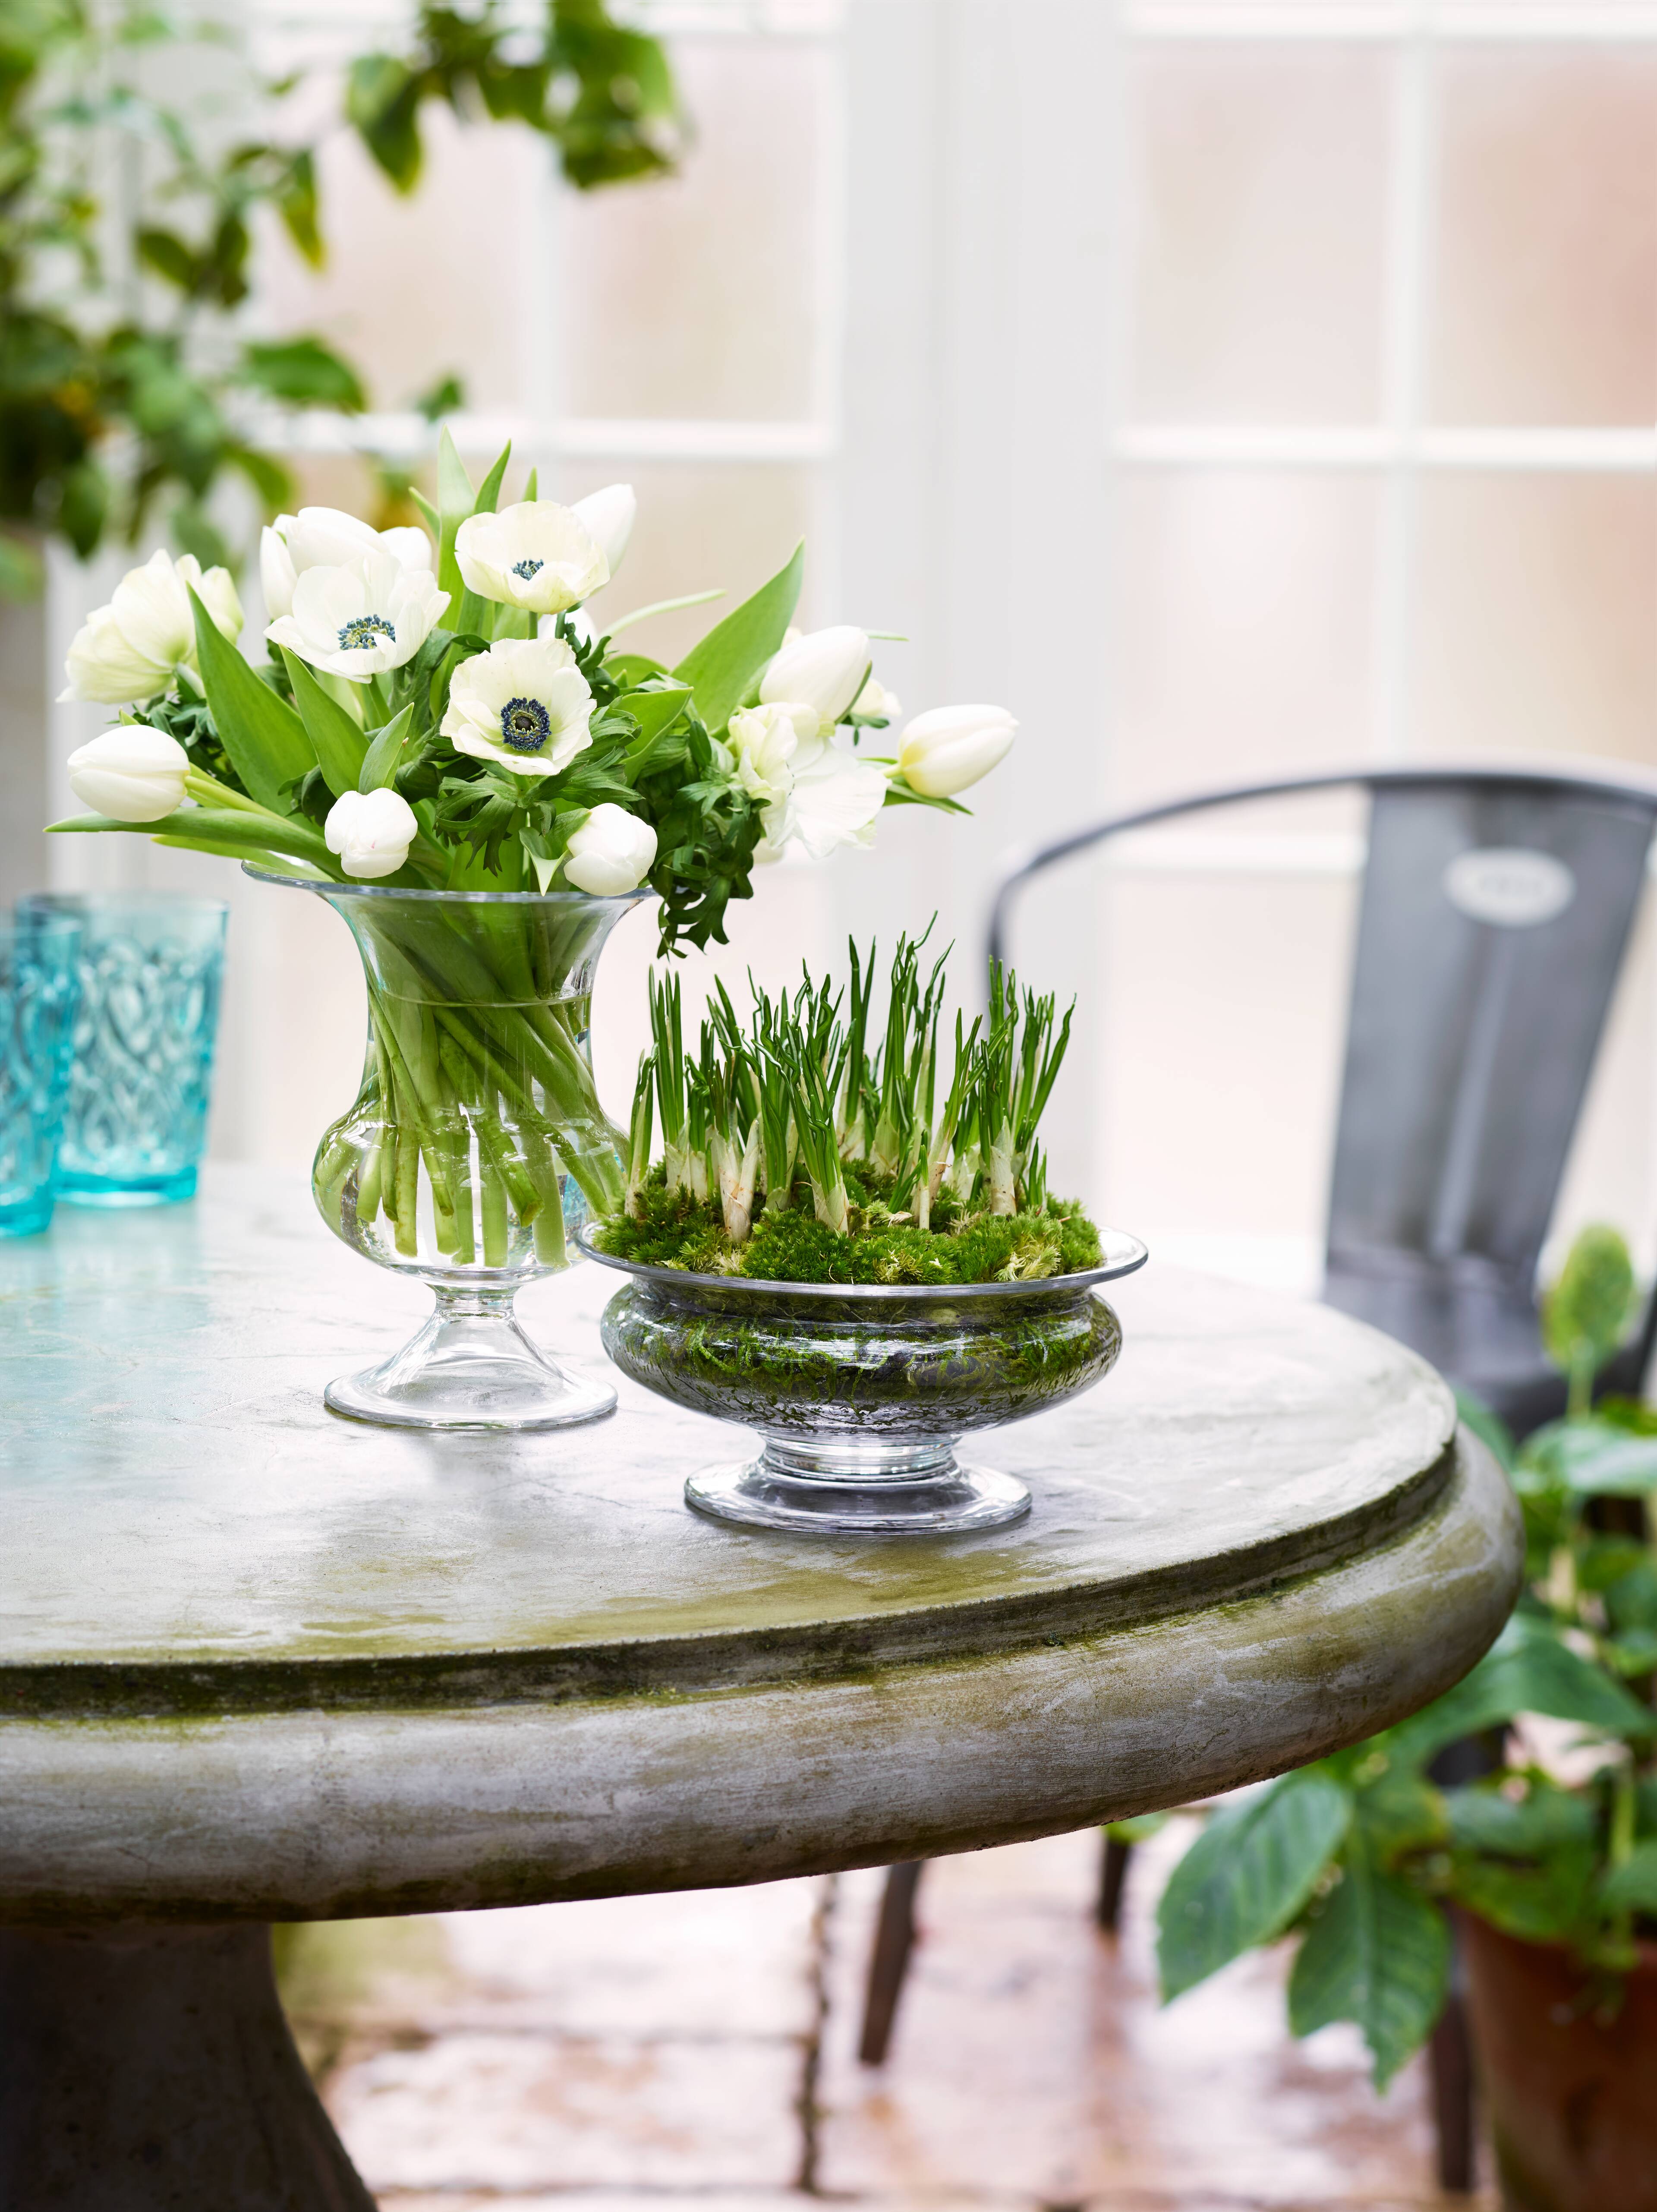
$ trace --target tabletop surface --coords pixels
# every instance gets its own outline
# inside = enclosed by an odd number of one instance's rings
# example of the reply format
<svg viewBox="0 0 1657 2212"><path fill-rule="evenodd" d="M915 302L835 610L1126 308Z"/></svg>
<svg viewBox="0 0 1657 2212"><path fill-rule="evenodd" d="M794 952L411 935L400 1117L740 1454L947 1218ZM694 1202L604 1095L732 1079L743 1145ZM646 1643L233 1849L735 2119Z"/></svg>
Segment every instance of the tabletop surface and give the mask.
<svg viewBox="0 0 1657 2212"><path fill-rule="evenodd" d="M845 1541L732 1532L689 1516L679 1494L686 1473L729 1452L737 1432L619 1382L622 1401L608 1421L539 1436L431 1436L343 1421L322 1406L329 1376L386 1352L425 1308L427 1291L354 1257L316 1219L303 1176L219 1170L197 1202L124 1214L60 1207L53 1231L0 1251L0 1492L8 1539L0 1555L0 1709L153 1693L157 1667L187 1705L191 1682L218 1705L313 1693L318 1680L385 1695L398 1668L469 1655L556 1655L579 1668L647 1647L669 1678L713 1641L763 1638L781 1664L814 1636L925 1637L928 1648L974 1648L1075 1598L1125 1620L1183 1597L1217 1602L1276 1575L1338 1559L1409 1516L1450 1437L1450 1394L1415 1356L1332 1311L1151 1267L1114 1290L1127 1341L1117 1369L1091 1394L978 1443L978 1456L1029 1480L1036 1510L1016 1529L948 1540ZM519 1312L549 1348L603 1365L595 1321L616 1276L589 1264L522 1294Z"/></svg>
<svg viewBox="0 0 1657 2212"><path fill-rule="evenodd" d="M1454 1405L1438 1376L1399 1345L1327 1310L1156 1267L1112 1289L1126 1343L1115 1372L1072 1404L976 1442L971 1455L1026 1479L1036 1502L1023 1525L970 1538L854 1542L736 1532L689 1515L680 1498L685 1474L732 1451L737 1431L657 1401L619 1378L619 1411L592 1426L551 1434L430 1436L340 1420L321 1403L330 1377L383 1356L420 1318L428 1294L349 1253L321 1225L303 1178L220 1170L195 1204L124 1214L61 1208L51 1233L0 1249L0 1348L7 1418L0 1461L0 1711L235 1709L498 1695L503 1684L690 1687L709 1667L789 1680L831 1647L837 1658L986 1651L1083 1620L1121 1624L1227 1600L1379 1546L1426 1510L1446 1468ZM549 1349L602 1367L595 1321L616 1277L589 1265L522 1295L520 1316Z"/></svg>

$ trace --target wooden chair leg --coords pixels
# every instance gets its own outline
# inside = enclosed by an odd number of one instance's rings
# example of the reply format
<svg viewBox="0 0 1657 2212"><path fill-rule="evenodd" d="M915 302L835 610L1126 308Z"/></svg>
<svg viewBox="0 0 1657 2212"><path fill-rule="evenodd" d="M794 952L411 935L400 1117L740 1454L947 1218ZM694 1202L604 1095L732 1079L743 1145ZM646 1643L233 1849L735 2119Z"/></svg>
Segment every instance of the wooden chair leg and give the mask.
<svg viewBox="0 0 1657 2212"><path fill-rule="evenodd" d="M1104 1838L1099 1894L1096 1910L1097 1922L1102 1929L1114 1933L1119 1926L1125 1880L1132 1846L1107 1834Z"/></svg>
<svg viewBox="0 0 1657 2212"><path fill-rule="evenodd" d="M1471 2194L1476 2181L1477 2147L1474 2118L1474 2075L1466 2001L1459 1990L1452 1990L1433 2033L1429 2046L1429 2069L1440 2186L1446 2193Z"/></svg>
<svg viewBox="0 0 1657 2212"><path fill-rule="evenodd" d="M925 1861L914 1861L889 1867L871 1956L859 2056L865 2066L880 2066L886 2058L896 2009L914 1939L914 1899Z"/></svg>

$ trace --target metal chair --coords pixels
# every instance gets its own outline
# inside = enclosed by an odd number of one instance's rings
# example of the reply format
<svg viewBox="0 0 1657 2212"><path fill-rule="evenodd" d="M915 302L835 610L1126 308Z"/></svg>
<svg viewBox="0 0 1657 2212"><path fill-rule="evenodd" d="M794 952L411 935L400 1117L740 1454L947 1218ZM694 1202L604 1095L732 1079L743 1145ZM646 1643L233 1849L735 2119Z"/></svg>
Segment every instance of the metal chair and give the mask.
<svg viewBox="0 0 1657 2212"><path fill-rule="evenodd" d="M986 952L1005 959L1014 902L1035 878L1126 832L1250 800L1356 787L1369 792L1370 810L1326 1232L1325 1300L1412 1346L1449 1378L1485 1401L1520 1437L1564 1410L1565 1384L1543 1353L1533 1290L1537 1264L1643 886L1657 814L1657 781L1594 763L1557 770L1542 766L1359 769L1218 788L1110 817L1018 857L1001 874L989 915ZM923 1862L889 1869L871 1966L859 2056L871 2066L884 2060L914 1934L913 1903ZM1463 2191L1472 2186L1471 2071L1464 2014L1454 1996L1430 2047L1442 2185ZM1638 1389L1657 1340L1657 1292L1639 1333L1600 1379L1601 1389ZM1105 1847L1097 1917L1107 1929L1116 1926L1128 1850L1112 1839Z"/></svg>

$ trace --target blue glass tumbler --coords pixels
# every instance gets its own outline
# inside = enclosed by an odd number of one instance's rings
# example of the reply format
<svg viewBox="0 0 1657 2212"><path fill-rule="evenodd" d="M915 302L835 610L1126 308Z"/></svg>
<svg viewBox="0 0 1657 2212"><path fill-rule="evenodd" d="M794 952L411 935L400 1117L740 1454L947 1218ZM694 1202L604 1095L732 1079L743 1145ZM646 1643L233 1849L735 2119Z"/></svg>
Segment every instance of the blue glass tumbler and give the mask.
<svg viewBox="0 0 1657 2212"><path fill-rule="evenodd" d="M191 1198L205 1138L228 907L222 901L156 892L33 894L19 904L21 915L58 915L80 921L78 1006L68 1098L54 1180L55 1195L73 1204L109 1207L142 1206Z"/></svg>
<svg viewBox="0 0 1657 2212"><path fill-rule="evenodd" d="M79 923L71 918L46 915L0 921L0 1235L27 1235L45 1230L52 1213L54 1158L65 1109L78 994Z"/></svg>

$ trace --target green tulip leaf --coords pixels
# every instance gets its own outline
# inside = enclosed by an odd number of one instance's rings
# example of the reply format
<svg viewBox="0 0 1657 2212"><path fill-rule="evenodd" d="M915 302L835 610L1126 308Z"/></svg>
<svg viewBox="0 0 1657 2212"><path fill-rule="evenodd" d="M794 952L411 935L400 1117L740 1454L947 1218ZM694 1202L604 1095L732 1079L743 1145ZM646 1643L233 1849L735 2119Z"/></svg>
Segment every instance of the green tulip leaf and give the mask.
<svg viewBox="0 0 1657 2212"><path fill-rule="evenodd" d="M1352 1800L1345 1789L1319 1768L1308 1768L1284 1778L1216 1814L1174 1869L1158 1908L1158 1966L1165 2001L1195 1985L1246 1950L1279 1935L1302 1908L1350 1825Z"/></svg>
<svg viewBox="0 0 1657 2212"><path fill-rule="evenodd" d="M355 787L364 793L392 785L405 747L413 732L414 704L411 701L367 744Z"/></svg>
<svg viewBox="0 0 1657 2212"><path fill-rule="evenodd" d="M718 736L781 645L797 605L803 578L804 545L803 540L782 569L705 635L671 672L691 688L697 713L711 735Z"/></svg>
<svg viewBox="0 0 1657 2212"><path fill-rule="evenodd" d="M337 797L357 789L368 740L353 716L322 687L309 666L285 647L282 654L292 684L294 700L328 787Z"/></svg>
<svg viewBox="0 0 1657 2212"><path fill-rule="evenodd" d="M259 679L235 647L221 633L192 588L190 592L203 684L222 744L249 794L275 814L287 814L286 791L295 787L319 762L300 714Z"/></svg>
<svg viewBox="0 0 1657 2212"><path fill-rule="evenodd" d="M453 544L460 524L472 513L476 494L447 425L440 433L438 453L438 506L440 522L438 582L450 595L450 613L458 613L464 592Z"/></svg>
<svg viewBox="0 0 1657 2212"><path fill-rule="evenodd" d="M1365 1849L1355 1843L1343 1855L1341 1880L1321 1904L1296 1956L1288 1990L1291 2031L1300 2038L1336 2021L1353 2021L1361 2029L1371 2055L1376 2088L1384 2088L1404 2061L1425 2040L1438 2016L1448 1990L1451 1951L1448 1925L1440 1908L1381 1869Z"/></svg>

